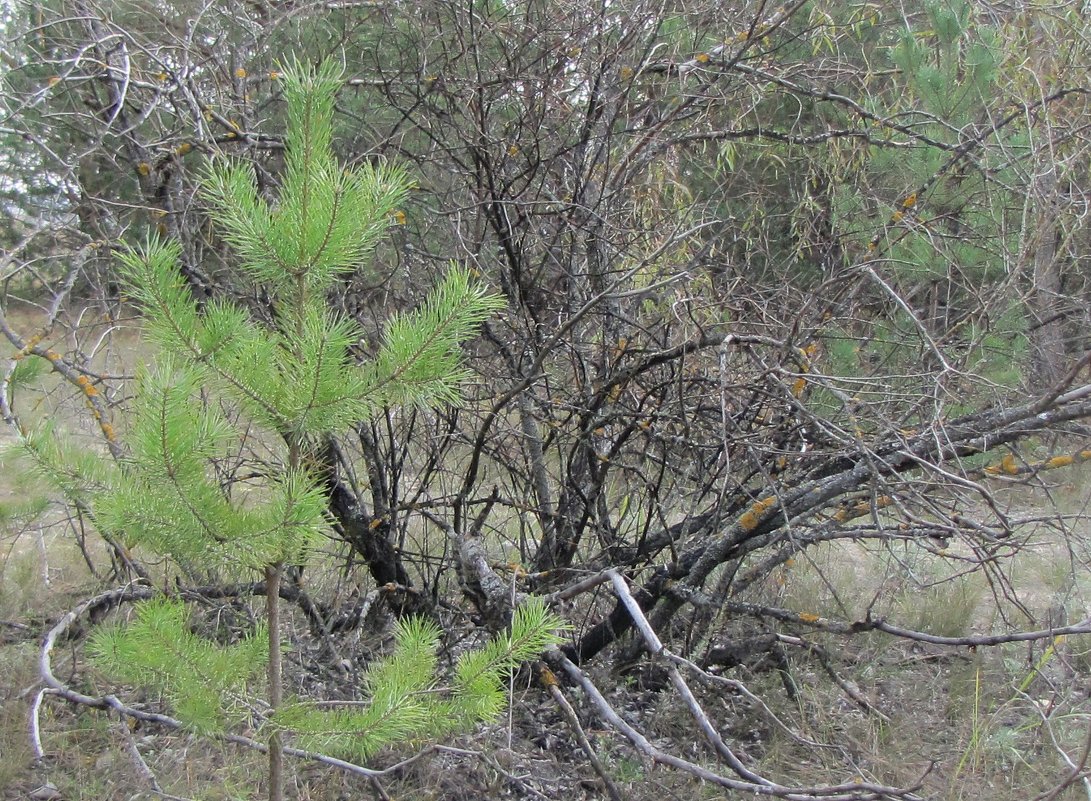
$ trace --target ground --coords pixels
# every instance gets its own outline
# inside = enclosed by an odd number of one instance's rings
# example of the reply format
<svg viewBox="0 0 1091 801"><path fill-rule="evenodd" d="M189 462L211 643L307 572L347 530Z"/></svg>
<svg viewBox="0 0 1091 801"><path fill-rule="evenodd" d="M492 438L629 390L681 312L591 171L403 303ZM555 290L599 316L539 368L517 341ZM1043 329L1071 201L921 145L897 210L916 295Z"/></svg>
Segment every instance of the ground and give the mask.
<svg viewBox="0 0 1091 801"><path fill-rule="evenodd" d="M706 709L742 760L785 784L840 783L860 778L903 787L920 782L922 796L947 801L982 798L1022 801L1047 793L1072 772L1091 739L1091 635L971 650L900 641L877 632L846 639L803 627L787 651L787 677L770 665L741 665L722 672L765 700L765 710L714 678L692 681ZM107 801L157 797L214 800L260 798L263 756L243 749L145 725L131 727L104 713L46 698L39 719L45 759L35 764L28 729L30 706L38 692L37 662L40 637L67 609L108 585L109 562L102 547L26 466L9 454L0 469L0 797ZM1086 480L1073 473L1045 494L1017 488L1004 492L1014 509L1049 508L1057 519L1020 534L1026 544L1001 576L962 575L956 543L946 556L898 546L868 550L852 545L820 546L780 570L757 593L761 603L844 620L860 620L868 609L909 628L950 636L1079 622L1091 611L1091 560L1082 529L1055 525L1063 512L1084 513L1088 496ZM378 785L308 762L290 762L289 799L396 798L408 801L510 798L606 798L606 792L553 699L526 674L514 679L509 716L433 749ZM716 769L715 757L696 741L695 730L671 689L648 668L610 673L601 665L589 667L617 709L671 752ZM723 798L722 792L647 761L594 717L577 689L563 687L608 775L627 801ZM137 688L113 687L80 660L83 639L79 636L56 649L57 675L77 688L161 708L160 701ZM338 655L360 669L389 648L389 618L376 613L358 627L335 634ZM23 407L28 419L62 415L88 434L88 447L98 447L74 394L45 378L39 404ZM371 588L339 573L342 561L332 554L307 570L307 580L323 597L344 602ZM359 689L338 687L329 672L303 670L300 658L289 657L289 678L297 690L327 697ZM135 330L128 331L101 358L131 365L141 357ZM299 615L291 621L294 653L318 653L319 645ZM371 767L384 767L421 752L420 744L406 744L376 756ZM722 618L715 628L721 635L754 633L753 623ZM1091 786L1080 779L1056 796L1057 800L1091 797ZM150 792L145 762L163 792ZM14 442L14 435L0 428L0 446ZM221 622L229 617L213 608L207 612ZM245 604L232 613L247 618Z"/></svg>

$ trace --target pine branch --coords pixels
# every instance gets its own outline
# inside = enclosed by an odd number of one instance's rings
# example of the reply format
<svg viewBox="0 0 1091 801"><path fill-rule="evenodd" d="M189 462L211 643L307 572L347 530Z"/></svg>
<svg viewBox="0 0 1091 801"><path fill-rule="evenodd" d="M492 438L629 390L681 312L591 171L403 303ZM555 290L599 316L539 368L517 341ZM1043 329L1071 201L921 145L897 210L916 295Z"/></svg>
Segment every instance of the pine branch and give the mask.
<svg viewBox="0 0 1091 801"><path fill-rule="evenodd" d="M198 733L222 732L228 723L239 722L248 716L248 707L242 700L246 685L262 673L269 634L261 628L239 642L229 646L219 646L196 636L187 627L188 614L184 603L158 598L136 606L136 621L125 627L116 626L96 630L88 644L88 653L93 663L116 680L155 688L166 696L180 719Z"/></svg>
<svg viewBox="0 0 1091 801"><path fill-rule="evenodd" d="M455 267L417 312L397 315L387 325L384 345L375 363L368 368L371 378L370 393L388 402L413 403L455 403L458 399L458 386L468 375L458 367L458 344L473 333L478 326L493 313L504 306L503 299L486 293L483 287L473 284L467 271Z"/></svg>
<svg viewBox="0 0 1091 801"><path fill-rule="evenodd" d="M141 250L122 254L122 277L129 291L147 316L149 333L159 345L196 366L205 366L253 412L276 428L287 425L270 399L267 382L273 372L271 365L274 343L258 332L242 312L222 303L212 304L203 320L176 267L180 249L175 243L166 244L153 237ZM204 320L211 320L209 329L203 325Z"/></svg>
<svg viewBox="0 0 1091 801"><path fill-rule="evenodd" d="M100 453L85 447L79 447L57 432L53 422L48 421L35 430L24 432L17 448L28 458L33 468L41 477L60 490L68 501L77 505L84 505L91 493L114 487L118 475L113 460L103 459Z"/></svg>
<svg viewBox="0 0 1091 801"><path fill-rule="evenodd" d="M466 729L475 724L495 719L505 707L504 678L512 670L561 641L555 632L564 628L563 622L549 611L540 599L532 598L516 611L510 632L491 640L484 648L464 654L458 661L452 686L444 691L437 687L435 650L439 641L439 632L432 623L412 618L399 622L394 655L370 669L365 683L372 697L364 708L330 710L300 700L277 717L277 724L298 733L302 746L364 761L387 744L415 739L429 739Z"/></svg>

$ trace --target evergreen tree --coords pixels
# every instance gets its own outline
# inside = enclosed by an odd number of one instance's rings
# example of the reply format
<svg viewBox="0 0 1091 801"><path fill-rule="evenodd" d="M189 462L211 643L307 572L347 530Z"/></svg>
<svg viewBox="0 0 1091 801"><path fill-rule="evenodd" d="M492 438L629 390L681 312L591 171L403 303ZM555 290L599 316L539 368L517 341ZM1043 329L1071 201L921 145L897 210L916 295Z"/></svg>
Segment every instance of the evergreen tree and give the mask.
<svg viewBox="0 0 1091 801"><path fill-rule="evenodd" d="M101 631L90 647L99 664L118 680L155 685L168 697L180 719L199 732L216 732L251 715L246 689L264 667L268 685L266 722L270 745L270 799L281 798L282 735L297 731L303 744L361 758L393 740L434 736L494 716L503 705L501 676L551 643L554 620L541 604L530 604L516 615L510 634L459 661L451 693L437 693L435 652L440 632L430 624L410 620L400 624L395 655L368 674L371 706L342 713L299 701L285 705L281 698L279 588L283 565L301 563L327 528L327 505L318 477L307 466L307 452L329 434L345 428L389 404L453 402L459 397L458 345L502 302L472 283L464 270L453 269L418 311L393 318L376 359L361 365L351 351L364 335L354 323L329 312L325 297L339 277L363 263L409 191L410 179L399 167L364 165L347 170L337 163L331 147L334 100L341 81L335 68L327 62L316 69L297 64L282 73L289 117L285 171L277 204L260 197L251 168L219 160L208 169L203 189L215 219L238 257L239 278L262 288L271 299L271 322L259 322L237 305L219 299L199 306L178 271L179 246L156 239L123 257L126 288L144 312L149 334L163 351L137 378L131 419L123 436L128 456L115 466L68 450L47 432L28 437L27 445L67 493L86 505L101 531L130 547L168 555L189 571L260 569L266 577L266 622L253 636L231 647L219 647L190 633L184 604L162 600L142 605L132 626ZM225 491L213 467L240 450L244 430L235 417L264 431L273 452L246 493Z"/></svg>

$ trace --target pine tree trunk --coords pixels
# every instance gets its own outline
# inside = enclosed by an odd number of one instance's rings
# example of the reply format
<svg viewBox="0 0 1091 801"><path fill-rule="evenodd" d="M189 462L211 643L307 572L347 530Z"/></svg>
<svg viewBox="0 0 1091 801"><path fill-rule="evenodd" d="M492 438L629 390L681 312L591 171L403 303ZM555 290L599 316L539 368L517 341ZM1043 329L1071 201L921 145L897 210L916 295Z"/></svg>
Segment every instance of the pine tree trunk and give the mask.
<svg viewBox="0 0 1091 801"><path fill-rule="evenodd" d="M282 674L280 640L279 596L282 568L280 562L267 566L265 571L266 585L266 613L269 641L268 664L267 670L268 684L267 700L270 708L270 715L274 716L282 701ZM269 738L269 764L268 775L269 789L268 796L270 801L283 801L283 746L280 733L274 722L274 726Z"/></svg>

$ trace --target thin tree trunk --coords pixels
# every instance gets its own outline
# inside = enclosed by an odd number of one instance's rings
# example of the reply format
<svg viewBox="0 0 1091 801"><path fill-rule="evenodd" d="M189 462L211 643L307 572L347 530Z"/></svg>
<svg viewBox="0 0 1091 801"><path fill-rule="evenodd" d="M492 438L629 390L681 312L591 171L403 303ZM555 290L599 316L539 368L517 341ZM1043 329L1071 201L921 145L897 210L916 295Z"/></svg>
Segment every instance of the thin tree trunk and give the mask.
<svg viewBox="0 0 1091 801"><path fill-rule="evenodd" d="M1063 317L1060 313L1061 289L1061 274L1056 252L1058 237L1055 196L1056 168L1050 164L1034 181L1034 196L1038 203L1036 228L1033 240L1034 252L1032 259L1032 283L1028 305L1031 313L1030 349L1031 353L1030 378L1037 388L1053 387L1064 376L1066 356L1063 327Z"/></svg>
<svg viewBox="0 0 1091 801"><path fill-rule="evenodd" d="M282 563L275 563L265 568L266 590L266 615L268 628L269 644L267 673L268 685L267 699L272 717L282 703L282 673L280 641L279 597L282 569ZM268 776L269 788L268 795L269 801L283 801L283 746L280 733L275 724L269 738L269 765Z"/></svg>

